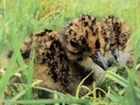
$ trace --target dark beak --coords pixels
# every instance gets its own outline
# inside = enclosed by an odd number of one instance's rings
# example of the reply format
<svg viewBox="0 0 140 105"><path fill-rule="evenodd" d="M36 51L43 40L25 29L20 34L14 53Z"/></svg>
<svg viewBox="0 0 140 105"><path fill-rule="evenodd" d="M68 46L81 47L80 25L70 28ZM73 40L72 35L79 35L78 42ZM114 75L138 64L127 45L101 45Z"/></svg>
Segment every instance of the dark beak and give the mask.
<svg viewBox="0 0 140 105"><path fill-rule="evenodd" d="M116 48L112 50L112 53L116 61L119 62L119 51L117 47Z"/></svg>
<svg viewBox="0 0 140 105"><path fill-rule="evenodd" d="M103 56L100 51L96 51L96 53L95 54L91 56L92 60L103 69L106 70L108 68L107 64L106 64L104 59Z"/></svg>

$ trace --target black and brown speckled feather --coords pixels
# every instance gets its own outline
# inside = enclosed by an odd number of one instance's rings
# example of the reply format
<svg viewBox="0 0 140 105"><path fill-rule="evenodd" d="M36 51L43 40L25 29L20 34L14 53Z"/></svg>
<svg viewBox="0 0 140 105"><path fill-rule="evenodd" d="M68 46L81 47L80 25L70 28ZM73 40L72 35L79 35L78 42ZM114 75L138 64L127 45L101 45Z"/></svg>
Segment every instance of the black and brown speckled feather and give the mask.
<svg viewBox="0 0 140 105"><path fill-rule="evenodd" d="M104 24L97 19L97 18L87 15L81 15L70 21L65 28L63 34L61 38L61 42L62 42L64 46L63 46L66 51L65 51L69 59L73 62L77 62L80 66L84 67L86 71L88 71L95 70L93 78L96 79L105 71L93 61L90 56L91 56L96 53L95 52L99 50L103 55L105 50L106 45L105 41L107 41L109 37L110 34L108 33L111 32L106 30L109 30L106 24Z"/></svg>
<svg viewBox="0 0 140 105"><path fill-rule="evenodd" d="M128 26L121 18L113 16L107 16L104 20L104 21L108 26L110 29L111 36L110 37L111 42L110 43L110 49L114 49L112 48L116 46L119 47L120 50L123 50L125 47L128 40L130 36L131 32L130 28Z"/></svg>
<svg viewBox="0 0 140 105"><path fill-rule="evenodd" d="M78 72L75 70L79 69L75 67L70 63L64 50L62 47L60 40L59 41L60 36L59 32L46 29L38 33L33 34L26 38L25 39L21 47L21 53L24 60L27 65L28 63L30 58L30 54L33 47L35 50L35 59L33 77L35 79L39 79L44 81L42 82L41 82L39 86L45 87L56 90L61 92L65 92L63 91L70 93L74 95L76 90L76 86L77 86L81 79ZM11 54L12 55L11 51L10 54L8 55L9 59ZM40 97L45 97L48 95L44 96L40 95L42 96ZM17 81L19 80L14 79ZM73 78L74 77L76 78Z"/></svg>
<svg viewBox="0 0 140 105"><path fill-rule="evenodd" d="M66 46L66 50L67 49L70 51L68 52L78 53L76 54L83 52L81 53L85 52L84 53L86 52L90 54L93 54L97 51L95 50L100 50L102 53L103 55L104 51L104 44L105 44L103 36L101 32L102 32L101 22L96 18L94 17L92 17L88 15L82 15L78 17L69 22L69 24L65 27L65 31L63 36L62 36L65 41L64 42ZM81 49L78 49L77 51L77 47L81 47ZM84 51L79 51L82 50Z"/></svg>
<svg viewBox="0 0 140 105"><path fill-rule="evenodd" d="M97 19L87 15L83 15L73 19L73 20L68 23L63 32L63 34L61 34L55 31L49 30L44 30L38 33L32 35L26 38L21 47L21 53L27 65L30 58L30 54L33 47L35 50L35 60L33 78L36 79L40 79L44 81L39 85L41 86L56 90L62 92L64 91L74 95L76 91L76 89L82 79L89 74L92 70L96 70L96 68L101 68L94 62L93 61L91 57L93 55L98 51L102 52L103 55L104 51L104 48L105 44L103 36L102 26L101 22L97 20ZM90 75L88 79L85 81L84 85L91 86L93 81L99 76L91 75ZM95 74L98 74L98 70L96 71L97 73Z"/></svg>
<svg viewBox="0 0 140 105"><path fill-rule="evenodd" d="M97 45L101 43L97 42L103 37L100 37L98 33L98 28L94 35L92 35L88 33L88 37L84 38L86 39L83 39L85 34L80 30L81 26L78 26L79 30L76 34L77 34L76 38L78 39L78 47L76 43L70 41L70 40L74 41L72 37L74 36L69 33L67 33L68 37L65 37L66 34L61 35L57 32L56 31L48 30L47 29L35 34L33 34L26 38L25 39L21 47L21 53L27 65L30 58L30 54L33 47L35 50L35 60L33 78L42 80L44 81L40 83L40 86L46 87L52 89L62 92L67 92L74 95L76 91L76 89L82 79L90 73L90 72L94 67L94 65L89 65L94 63L93 62L90 58L90 53L94 54L96 50L100 50L100 46L105 46L103 45ZM91 75L85 82L84 84L90 86L92 83L95 78ZM72 60L71 58L68 54L69 51L71 51L74 57L75 58L75 54L77 57L77 59ZM72 32L78 27L66 27L68 30L72 28ZM72 45L77 47L77 48L71 49L71 47L66 45L71 44L73 44ZM87 50L85 46L85 45L91 45L87 47L89 48ZM86 62L90 63L86 66ZM91 30L88 31L91 33ZM93 28L97 26L95 24L95 26ZM63 32L67 32L66 30ZM83 47L85 48L83 51ZM10 54L8 57L10 58ZM59 39L62 38L61 40ZM88 42L87 39L87 38L88 38ZM90 38L95 38L93 39Z"/></svg>
<svg viewBox="0 0 140 105"><path fill-rule="evenodd" d="M103 23L107 24L109 28L110 32L110 42L108 43L109 49L107 50L111 50L115 48L116 46L119 50L119 57L120 61L124 61L122 62L126 64L130 67L131 64L132 66L133 60L133 52L130 44L130 40L129 42L131 32L130 28L128 26L121 18L113 16L107 16L107 17L103 19ZM110 56L111 54L111 52L107 51L106 52L106 58L111 65L118 65L118 62L114 61L116 60Z"/></svg>

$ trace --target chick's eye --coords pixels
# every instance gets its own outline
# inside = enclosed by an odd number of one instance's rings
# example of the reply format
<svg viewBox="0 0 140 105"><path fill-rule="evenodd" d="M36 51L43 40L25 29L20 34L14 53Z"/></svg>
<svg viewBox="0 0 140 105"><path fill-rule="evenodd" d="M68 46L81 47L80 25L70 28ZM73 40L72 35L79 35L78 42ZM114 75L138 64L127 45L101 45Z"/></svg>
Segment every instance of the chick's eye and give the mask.
<svg viewBox="0 0 140 105"><path fill-rule="evenodd" d="M74 47L78 47L78 43L74 42L75 41L70 40L70 44Z"/></svg>
<svg viewBox="0 0 140 105"><path fill-rule="evenodd" d="M109 38L105 38L105 42L109 42Z"/></svg>

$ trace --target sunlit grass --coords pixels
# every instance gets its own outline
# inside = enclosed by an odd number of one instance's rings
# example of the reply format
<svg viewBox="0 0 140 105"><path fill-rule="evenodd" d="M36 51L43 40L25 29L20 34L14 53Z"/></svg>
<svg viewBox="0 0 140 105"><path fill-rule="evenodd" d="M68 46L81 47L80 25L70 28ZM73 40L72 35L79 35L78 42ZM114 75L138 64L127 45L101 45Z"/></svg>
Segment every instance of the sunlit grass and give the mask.
<svg viewBox="0 0 140 105"><path fill-rule="evenodd" d="M140 100L140 89L133 85L135 80L140 86L140 81L136 77L136 68L138 59L140 56L140 49L139 45L140 37L139 35L140 31L139 26L140 28L140 5L139 7L140 1L138 0L68 0L70 1L64 0L11 0L1 0L0 3L0 53L4 53L5 49L12 48L14 51L13 55L3 76L1 76L0 85L0 95L1 97L8 84L10 84L9 80L11 76L20 71L21 75L22 85L23 89L21 89L21 92L14 92L15 96L7 98L2 101L7 105L10 103L15 104L43 104L52 103L57 105L57 103L68 103L72 104L77 103L89 105L93 105L93 103L97 105L137 105ZM100 19L107 15L115 15L121 17L129 25L132 30L131 41L133 45L134 49L135 59L134 66L131 70L125 66L127 74L122 74L122 76L115 74L116 68L110 68L107 72L105 76L106 80L102 81L103 85L101 88L97 87L93 84L93 90L90 91L93 96L88 95L81 98L69 95L70 94L65 94L50 90L38 87L32 83L33 63L34 51L33 49L31 59L28 66L23 61L22 57L21 57L19 49L23 41L26 36L31 34L31 33L39 31L45 28L48 28L61 31L68 21L76 16L82 14L89 14L97 17ZM43 90L51 92L61 97L60 99L41 100L39 99L35 100L33 92L32 87L39 89L43 89ZM0 57L0 65L3 61L3 54ZM97 88L103 95L95 92ZM120 88L117 87L114 83L120 84ZM18 66L18 68L14 68L15 62ZM126 76L128 78L122 78ZM100 97L96 97L97 94ZM0 66L2 69L2 64Z"/></svg>

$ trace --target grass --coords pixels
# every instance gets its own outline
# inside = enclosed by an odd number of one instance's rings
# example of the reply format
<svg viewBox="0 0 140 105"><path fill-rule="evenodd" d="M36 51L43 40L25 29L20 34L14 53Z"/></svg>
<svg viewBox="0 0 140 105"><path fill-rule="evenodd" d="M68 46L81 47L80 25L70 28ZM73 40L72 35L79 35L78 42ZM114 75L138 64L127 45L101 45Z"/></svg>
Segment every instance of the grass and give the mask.
<svg viewBox="0 0 140 105"><path fill-rule="evenodd" d="M19 92L14 91L15 96L2 100L5 105L25 104L23 105L30 104L37 104L39 105L52 103L56 105L59 103L81 104L92 105L138 105L140 101L140 89L134 86L134 80L140 87L140 81L136 77L136 66L140 56L140 48L139 43L140 39L139 35L140 31L139 26L140 28L140 9L139 5L140 1L138 0L75 0L68 0L70 1L62 0L29 0L1 0L0 3L0 53L4 53L5 49L12 48L14 51L12 58L11 58L4 76L1 76L0 83L0 97L4 92L4 91L10 83L9 82L10 77L16 73L20 71L22 75L22 80L24 82L20 85ZM100 88L93 84L93 90L88 91L94 95L91 97L87 94L81 98L75 97L68 94L64 94L54 91L35 86L36 82L32 83L33 63L34 52L32 55L29 65L24 64L23 60L19 52L19 49L23 41L26 36L31 34L31 33L39 31L45 28L48 28L56 30L61 30L65 26L66 22L76 16L82 14L89 14L96 17L101 18L109 14L118 16L124 19L132 30L131 41L133 45L134 49L135 59L134 67L130 70L129 68L125 67L127 71L122 72L121 76L114 73L116 70L115 66L111 68L107 71L105 80L103 83L104 85ZM45 90L54 93L54 99L47 100L36 100L33 95L33 92L31 88L32 87ZM104 94L97 97L96 96L98 93L94 90L98 90ZM17 69L14 69L15 62L19 65ZM0 56L1 62L3 61L1 54ZM119 86L113 85L118 82ZM59 95L60 99L56 96ZM122 78L126 76L128 78Z"/></svg>

